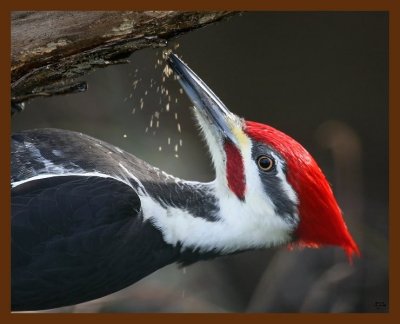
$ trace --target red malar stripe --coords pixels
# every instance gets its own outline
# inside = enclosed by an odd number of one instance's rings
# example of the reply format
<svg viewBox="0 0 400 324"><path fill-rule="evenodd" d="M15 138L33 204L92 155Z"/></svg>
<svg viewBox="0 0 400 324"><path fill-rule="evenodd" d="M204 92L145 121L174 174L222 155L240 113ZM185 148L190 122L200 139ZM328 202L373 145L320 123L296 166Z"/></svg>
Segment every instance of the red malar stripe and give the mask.
<svg viewBox="0 0 400 324"><path fill-rule="evenodd" d="M231 191L234 192L239 199L244 200L245 190L245 178L243 160L241 154L235 145L228 141L224 142L224 147L226 155L226 170L228 185Z"/></svg>

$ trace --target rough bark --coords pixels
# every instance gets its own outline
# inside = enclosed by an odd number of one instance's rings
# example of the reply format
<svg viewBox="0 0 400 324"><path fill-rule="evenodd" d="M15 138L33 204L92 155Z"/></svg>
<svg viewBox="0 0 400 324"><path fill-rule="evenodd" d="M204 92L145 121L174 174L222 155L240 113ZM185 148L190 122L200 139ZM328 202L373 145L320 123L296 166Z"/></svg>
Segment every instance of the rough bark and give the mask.
<svg viewBox="0 0 400 324"><path fill-rule="evenodd" d="M75 11L71 12L59 11L20 11L11 13L11 89L13 109L18 110L20 103L34 96L48 96L67 93L84 91L86 87L86 82L76 82L77 78L97 68L116 64L127 63L127 57L136 50L147 47L159 47L166 46L167 40L177 35L219 20L234 13L226 11L212 12L144 11L141 12L129 11Z"/></svg>

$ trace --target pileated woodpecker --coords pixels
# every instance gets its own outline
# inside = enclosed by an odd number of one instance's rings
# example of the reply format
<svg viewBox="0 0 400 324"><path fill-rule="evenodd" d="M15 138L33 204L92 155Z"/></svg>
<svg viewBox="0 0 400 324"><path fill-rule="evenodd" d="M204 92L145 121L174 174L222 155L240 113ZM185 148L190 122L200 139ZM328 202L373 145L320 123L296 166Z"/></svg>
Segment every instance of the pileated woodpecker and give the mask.
<svg viewBox="0 0 400 324"><path fill-rule="evenodd" d="M328 182L312 156L295 140L270 126L245 120L230 112L220 100L196 74L175 55L171 54L167 60L194 105L194 112L211 154L216 176L214 181L207 183L186 181L167 174L119 148L81 133L56 129L40 129L23 131L12 135L12 310L40 310L75 304L101 297L126 287L164 266L174 262L189 264L200 260L247 250L282 245L298 245L314 247L330 245L341 246L350 257L359 250L348 231Z"/></svg>

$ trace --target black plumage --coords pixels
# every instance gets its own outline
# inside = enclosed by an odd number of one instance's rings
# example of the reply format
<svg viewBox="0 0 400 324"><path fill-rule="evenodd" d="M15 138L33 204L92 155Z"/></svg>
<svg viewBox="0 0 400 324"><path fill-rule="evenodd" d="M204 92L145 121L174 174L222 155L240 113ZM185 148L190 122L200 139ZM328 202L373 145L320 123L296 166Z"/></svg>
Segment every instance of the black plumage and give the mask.
<svg viewBox="0 0 400 324"><path fill-rule="evenodd" d="M140 206L140 201L136 194L121 182L107 178L73 176L71 177L60 177L37 180L35 184L27 183L16 188L12 198L12 310L42 309L74 304L103 296L126 287L159 268L176 260L179 252L171 246L164 243L160 232L148 222L143 222Z"/></svg>
<svg viewBox="0 0 400 324"><path fill-rule="evenodd" d="M211 221L217 220L218 206L212 187L204 183L188 182L166 174L157 168L131 154L103 141L81 133L65 130L48 128L48 129L27 130L12 135L11 148L11 182L15 183L37 176L49 174L57 175L95 173L109 175L127 182L136 190L145 190L147 194L151 196L161 204L187 209L193 216L204 217ZM135 173L133 179L125 170Z"/></svg>
<svg viewBox="0 0 400 324"><path fill-rule="evenodd" d="M206 199L211 195L206 184L189 184L167 175L134 156L106 143L83 134L64 130L46 129L20 132L12 136L12 234L12 310L33 310L53 308L77 303L101 297L126 287L154 271L174 261L188 263L217 255L211 251L205 254L189 250L181 251L179 243L175 246L165 243L161 231L148 220L144 219L138 192L145 193L164 205L186 208L199 217L207 209L208 220L212 222L217 211L215 199ZM110 177L86 175L93 173Z"/></svg>

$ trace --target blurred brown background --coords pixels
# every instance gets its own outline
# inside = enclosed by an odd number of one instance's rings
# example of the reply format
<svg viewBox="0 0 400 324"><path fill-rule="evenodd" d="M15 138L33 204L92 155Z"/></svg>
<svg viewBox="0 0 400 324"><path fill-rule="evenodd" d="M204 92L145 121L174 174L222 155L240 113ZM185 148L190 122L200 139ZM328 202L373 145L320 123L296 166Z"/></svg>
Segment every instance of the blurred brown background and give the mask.
<svg viewBox="0 0 400 324"><path fill-rule="evenodd" d="M170 48L180 44L176 51L185 61L216 93L233 112L248 119L270 124L294 137L308 149L319 163L332 185L350 230L360 247L362 256L349 265L343 252L336 248L312 249L291 251L281 248L250 252L196 264L184 269L172 265L160 270L127 289L92 302L56 310L66 312L375 312L388 311L388 26L388 15L384 12L286 12L250 12L181 36L169 44ZM132 54L130 65L114 66L96 72L85 78L90 85L87 93L34 100L28 103L24 112L12 119L13 131L42 127L54 127L81 131L116 145L176 176L188 179L206 181L212 180L213 172L206 148L199 137L190 112L188 99L179 93L177 82L171 79L164 84L171 97L170 112L165 112L166 96L157 93L156 88L161 84L162 70L156 63L161 57L161 49L147 49ZM160 112L158 129L154 114ZM132 87L135 80L139 80L137 88ZM177 123L181 125L182 133L177 131ZM153 114L153 128L149 125ZM143 110L139 109L143 97Z"/></svg>

